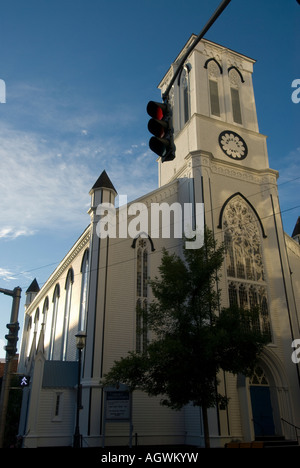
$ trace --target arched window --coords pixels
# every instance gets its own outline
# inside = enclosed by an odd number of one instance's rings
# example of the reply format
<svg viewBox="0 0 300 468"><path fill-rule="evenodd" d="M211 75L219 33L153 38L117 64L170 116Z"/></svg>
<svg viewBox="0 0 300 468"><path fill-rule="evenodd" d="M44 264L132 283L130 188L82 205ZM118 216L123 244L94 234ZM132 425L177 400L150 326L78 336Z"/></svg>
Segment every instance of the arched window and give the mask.
<svg viewBox="0 0 300 468"><path fill-rule="evenodd" d="M210 104L210 114L213 116L221 117L220 102L220 98L219 93L220 95L219 85L220 87L219 81L222 71L222 69L218 62L213 58L206 61L205 67L208 71L209 96Z"/></svg>
<svg viewBox="0 0 300 468"><path fill-rule="evenodd" d="M42 311L42 315L41 315L39 336L37 342L39 347L39 343L41 345L43 350L44 350L44 346L46 329L47 317L49 305L49 300L47 295L46 298L44 300ZM43 339L42 340L42 341L39 340Z"/></svg>
<svg viewBox="0 0 300 468"><path fill-rule="evenodd" d="M145 298L142 302L139 297L136 304L136 352L140 353L146 351L147 347L148 340L147 317L147 301Z"/></svg>
<svg viewBox="0 0 300 468"><path fill-rule="evenodd" d="M35 313L34 320L34 329L33 338L36 348L37 343L37 339L40 328L40 312L39 308L37 308Z"/></svg>
<svg viewBox="0 0 300 468"><path fill-rule="evenodd" d="M229 73L230 88L232 108L233 121L238 124L242 124L242 114L240 100L240 84L244 82L242 75L236 67L230 67L228 71Z"/></svg>
<svg viewBox="0 0 300 468"><path fill-rule="evenodd" d="M39 308L37 308L34 319L34 332L37 333L39 324L39 314L40 316Z"/></svg>
<svg viewBox="0 0 300 468"><path fill-rule="evenodd" d="M136 305L136 352L145 352L147 345L147 337L148 333L147 328L147 308L148 286L148 258L147 243L146 239L140 238L138 241L137 255L136 260L137 264L136 273L136 298L137 296Z"/></svg>
<svg viewBox="0 0 300 468"><path fill-rule="evenodd" d="M190 94L190 79L189 75L191 68L190 64L186 64L179 75L178 81L179 91L179 107L180 125L181 129L189 119L191 115Z"/></svg>
<svg viewBox="0 0 300 468"><path fill-rule="evenodd" d="M44 301L42 312L42 323L45 327L47 319L47 314L49 306L49 301L48 296L47 296Z"/></svg>
<svg viewBox="0 0 300 468"><path fill-rule="evenodd" d="M257 366L254 370L253 374L249 380L249 385L253 385L268 386L269 384L267 377L263 369L259 366Z"/></svg>
<svg viewBox="0 0 300 468"><path fill-rule="evenodd" d="M36 351L36 342L39 324L39 314L40 316L39 308L37 308L35 313L34 316L30 316L30 317L27 328L27 337L26 354L27 358L31 353Z"/></svg>
<svg viewBox="0 0 300 468"><path fill-rule="evenodd" d="M140 353L142 349L142 338L141 340L142 334L142 310L141 299L137 299L136 304L136 352Z"/></svg>
<svg viewBox="0 0 300 468"><path fill-rule="evenodd" d="M88 283L89 261L89 250L87 249L84 254L83 256L81 268L82 277L81 280L81 298L80 307L79 326L79 330L84 331L86 330L86 324L87 302Z"/></svg>
<svg viewBox="0 0 300 468"><path fill-rule="evenodd" d="M55 334L57 318L58 309L60 293L60 289L59 284L56 284L54 291L53 298L52 302L53 302L52 316L51 325L50 335L49 350L49 360L53 359L54 350L55 338Z"/></svg>
<svg viewBox="0 0 300 468"><path fill-rule="evenodd" d="M32 342L33 334L32 317L33 316L30 316L28 321L27 328L27 335L26 352L26 357L28 357L30 353Z"/></svg>
<svg viewBox="0 0 300 468"><path fill-rule="evenodd" d="M224 233L225 255L228 284L228 294L230 306L238 305L240 307L246 309L258 307L260 312L259 327L265 333L270 334L270 328L268 308L267 289L265 281L262 252L260 226L257 216L242 196L236 195L226 204L222 216L222 225Z"/></svg>
<svg viewBox="0 0 300 468"><path fill-rule="evenodd" d="M240 195L235 195L226 205L223 215L223 221L224 239L226 254L227 277L237 278L255 281L264 281L264 272L261 249L261 244L258 220L248 204Z"/></svg>
<svg viewBox="0 0 300 468"><path fill-rule="evenodd" d="M137 253L137 281L136 285L137 289L137 296L140 297L142 296L142 252L141 248L138 248Z"/></svg>
<svg viewBox="0 0 300 468"><path fill-rule="evenodd" d="M139 239L139 246L137 250L137 281L136 285L137 297L143 298L147 298L148 292L147 294L148 268L148 252L146 246L146 239Z"/></svg>
<svg viewBox="0 0 300 468"><path fill-rule="evenodd" d="M66 360L67 352L68 332L69 326L69 322L71 306L72 290L72 285L74 281L74 273L72 267L68 272L66 280L65 288L66 292L65 302L64 317L62 337L61 359L64 361Z"/></svg>

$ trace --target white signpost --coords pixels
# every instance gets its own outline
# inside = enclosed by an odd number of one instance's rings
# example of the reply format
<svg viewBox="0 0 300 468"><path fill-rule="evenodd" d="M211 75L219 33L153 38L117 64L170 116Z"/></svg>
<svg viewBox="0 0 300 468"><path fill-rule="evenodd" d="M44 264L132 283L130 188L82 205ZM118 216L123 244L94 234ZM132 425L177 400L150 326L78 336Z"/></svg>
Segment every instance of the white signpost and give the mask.
<svg viewBox="0 0 300 468"><path fill-rule="evenodd" d="M102 447L106 446L105 445L105 431L107 422L111 423L112 422L118 423L119 422L129 422L129 443L130 449L132 446L132 394L129 390L127 386L120 384L119 388L115 387L104 387L104 405L103 426L103 430Z"/></svg>
<svg viewBox="0 0 300 468"><path fill-rule="evenodd" d="M106 416L105 414L106 421L130 421L130 396L129 391L121 391L115 390L113 391L106 391Z"/></svg>

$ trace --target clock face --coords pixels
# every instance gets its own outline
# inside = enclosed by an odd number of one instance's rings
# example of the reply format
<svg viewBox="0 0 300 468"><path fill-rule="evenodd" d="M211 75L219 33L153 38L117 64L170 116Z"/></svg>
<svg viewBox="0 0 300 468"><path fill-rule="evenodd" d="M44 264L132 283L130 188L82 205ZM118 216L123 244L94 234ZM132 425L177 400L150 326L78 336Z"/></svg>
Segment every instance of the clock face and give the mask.
<svg viewBox="0 0 300 468"><path fill-rule="evenodd" d="M219 136L219 144L223 152L229 157L235 160L241 160L245 159L248 153L248 149L245 142L241 136L234 132L229 130L224 130L226 131L221 132Z"/></svg>

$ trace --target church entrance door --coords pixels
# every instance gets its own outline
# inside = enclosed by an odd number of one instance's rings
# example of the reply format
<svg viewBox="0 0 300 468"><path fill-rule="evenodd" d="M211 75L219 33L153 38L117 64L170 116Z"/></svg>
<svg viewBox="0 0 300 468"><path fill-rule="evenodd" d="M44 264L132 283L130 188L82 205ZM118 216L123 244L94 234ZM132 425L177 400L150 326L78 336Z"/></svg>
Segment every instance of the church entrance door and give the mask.
<svg viewBox="0 0 300 468"><path fill-rule="evenodd" d="M263 371L260 367L255 368L255 372L250 381L250 392L252 408L253 422L254 426L255 436L271 436L275 435L275 428L273 416L273 412L270 393L270 388L266 377Z"/></svg>

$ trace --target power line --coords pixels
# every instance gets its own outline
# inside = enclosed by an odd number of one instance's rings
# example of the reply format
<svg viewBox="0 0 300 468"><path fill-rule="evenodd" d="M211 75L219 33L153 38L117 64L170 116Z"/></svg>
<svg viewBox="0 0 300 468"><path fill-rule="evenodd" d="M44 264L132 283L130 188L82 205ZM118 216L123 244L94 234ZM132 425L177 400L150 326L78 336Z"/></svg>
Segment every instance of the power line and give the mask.
<svg viewBox="0 0 300 468"><path fill-rule="evenodd" d="M54 262L37 267L15 274L14 276L19 276L46 268L55 265L59 265L60 261ZM247 196L247 199L251 198L257 195L261 194L266 191L270 191L273 187L268 187L268 188L253 193ZM277 184L277 187L281 187L283 185L294 182L300 179L300 176L299 176L292 179L285 181L280 184ZM299 205L293 207L282 210L274 214L282 214L286 212L291 211L300 207ZM208 214L213 212L222 208L223 205L220 205L207 210L204 213ZM273 216L273 214L259 218L263 220L267 218ZM226 231L222 229L216 232L216 234L220 234ZM120 239L119 243L126 240L127 239ZM176 244L173 248L178 246L181 244ZM128 260L120 262L120 263L128 261ZM47 283L46 282L41 284Z"/></svg>
<svg viewBox="0 0 300 468"><path fill-rule="evenodd" d="M134 258L130 258L120 261L116 261L107 265L89 270L89 273L102 270L106 268L110 268L115 266L134 261L137 260ZM160 253L164 249L169 251L182 245L182 238L180 241L173 245L167 248L164 246L159 250L155 250L155 253ZM280 215L283 213L296 209L300 208L300 205L299 205L280 211L276 212L275 215ZM213 233L219 235L225 232L228 229L217 229L219 230ZM128 238L119 239L119 242L113 244L115 248L115 246L123 242L127 242ZM273 213L260 218L262 220L264 220L273 217ZM65 281L68 273L65 274L67 275L59 277L61 278L59 279ZM77 273L74 273L74 277L81 275L81 272ZM48 279L43 283L41 283L41 287L46 283ZM36 269L41 269L44 267L40 267ZM57 264L57 262L53 263L53 264ZM34 271L35 269L29 270ZM101 252L101 246L100 249Z"/></svg>

